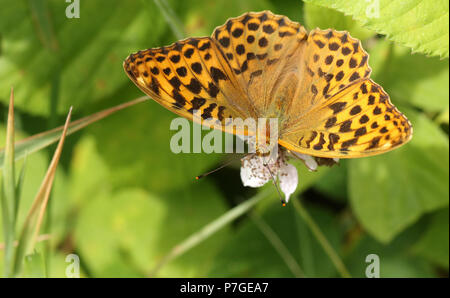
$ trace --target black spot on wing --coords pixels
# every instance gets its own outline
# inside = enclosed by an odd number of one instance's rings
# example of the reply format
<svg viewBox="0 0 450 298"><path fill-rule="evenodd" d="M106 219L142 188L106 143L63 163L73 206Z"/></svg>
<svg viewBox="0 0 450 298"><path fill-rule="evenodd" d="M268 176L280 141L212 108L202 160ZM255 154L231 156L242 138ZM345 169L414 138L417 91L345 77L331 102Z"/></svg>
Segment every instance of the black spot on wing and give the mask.
<svg viewBox="0 0 450 298"><path fill-rule="evenodd" d="M180 60L180 55L172 55L170 58L170 60L174 63L178 63Z"/></svg>
<svg viewBox="0 0 450 298"><path fill-rule="evenodd" d="M220 39L219 42L223 47L227 48L230 44L230 39L228 37L224 37Z"/></svg>
<svg viewBox="0 0 450 298"><path fill-rule="evenodd" d="M215 67L211 66L210 68L210 72L213 79L216 83L220 81L218 80L227 80L227 76L219 69Z"/></svg>
<svg viewBox="0 0 450 298"><path fill-rule="evenodd" d="M349 132L351 130L351 126L352 122L351 120L347 120L343 122L340 127L339 131L342 132Z"/></svg>
<svg viewBox="0 0 450 298"><path fill-rule="evenodd" d="M242 35L243 31L243 29L239 28L235 28L237 29L233 30L232 35L233 37L238 38Z"/></svg>
<svg viewBox="0 0 450 298"><path fill-rule="evenodd" d="M208 89L207 91L209 95L213 98L215 98L220 91L220 90L216 85L211 82L210 81L208 85Z"/></svg>
<svg viewBox="0 0 450 298"><path fill-rule="evenodd" d="M196 94L199 94L201 91L202 87L200 83L196 78L192 78L189 84L185 86L190 90L190 91Z"/></svg>
<svg viewBox="0 0 450 298"><path fill-rule="evenodd" d="M323 145L325 144L324 134L322 133L320 133L320 136L319 141L315 146L314 144L313 149L317 150L321 150L323 149Z"/></svg>
<svg viewBox="0 0 450 298"><path fill-rule="evenodd" d="M337 102L335 103L334 103L328 106L329 108L333 110L333 114L337 114L338 113L344 109L347 103L345 102Z"/></svg>
<svg viewBox="0 0 450 298"><path fill-rule="evenodd" d="M173 78L169 80L169 83L173 86L175 90L179 90L180 85L182 84L180 80L179 81L178 77L174 76Z"/></svg>
<svg viewBox="0 0 450 298"><path fill-rule="evenodd" d="M211 113L217 105L216 103L211 103L208 107L204 109L202 115L201 113L201 117L204 119L207 119L212 118L212 114Z"/></svg>
<svg viewBox="0 0 450 298"><path fill-rule="evenodd" d="M361 112L362 110L360 106L358 105L354 106L350 111L350 115L352 115L352 116L357 114Z"/></svg>
<svg viewBox="0 0 450 298"><path fill-rule="evenodd" d="M197 74L201 74L202 70L202 66L201 63L197 62L191 64L191 69Z"/></svg>
<svg viewBox="0 0 450 298"><path fill-rule="evenodd" d="M339 135L332 133L330 133L329 136L329 143L327 147L330 151L334 151L334 145L338 142L340 138Z"/></svg>
<svg viewBox="0 0 450 298"><path fill-rule="evenodd" d="M306 143L307 148L310 148L310 143L315 139L318 134L316 131L312 131L312 133L310 139L307 140Z"/></svg>
<svg viewBox="0 0 450 298"><path fill-rule="evenodd" d="M179 93L175 88L172 92L172 96L175 100L174 107L181 108L186 104L186 100L184 96Z"/></svg>
<svg viewBox="0 0 450 298"><path fill-rule="evenodd" d="M151 85L150 83L150 88L155 94L159 95L160 93L159 89L160 87L158 80L152 76Z"/></svg>
<svg viewBox="0 0 450 298"><path fill-rule="evenodd" d="M336 117L332 117L328 119L325 125L325 128L329 128L335 125L337 120L337 118Z"/></svg>
<svg viewBox="0 0 450 298"><path fill-rule="evenodd" d="M201 109L199 108L204 105L206 101L206 99L198 97L193 97L195 98L191 101L192 107L195 110Z"/></svg>
<svg viewBox="0 0 450 298"><path fill-rule="evenodd" d="M354 138L343 142L341 146L343 148L347 148L355 144L356 144L356 143L358 139L359 138Z"/></svg>

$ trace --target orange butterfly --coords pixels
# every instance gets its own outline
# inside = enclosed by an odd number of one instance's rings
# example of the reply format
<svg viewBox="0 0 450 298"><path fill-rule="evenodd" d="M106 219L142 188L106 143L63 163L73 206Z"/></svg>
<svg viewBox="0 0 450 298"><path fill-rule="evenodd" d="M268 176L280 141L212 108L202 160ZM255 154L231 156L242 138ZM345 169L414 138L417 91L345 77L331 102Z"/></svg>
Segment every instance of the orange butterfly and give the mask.
<svg viewBox="0 0 450 298"><path fill-rule="evenodd" d="M244 119L277 118L279 126L278 144L292 152L300 154L303 159L307 156L330 158L352 158L369 156L387 152L409 141L412 136L412 127L409 121L391 102L384 89L370 79L371 70L368 64L368 54L362 49L360 41L351 37L347 32L314 29L308 33L303 26L283 16L275 15L268 11L256 13L246 13L239 17L230 19L222 26L216 28L211 37L189 38L165 47L149 49L132 54L124 61L124 68L128 76L139 88L164 107L185 118L240 135L250 135L255 134L244 127L230 128L226 120L238 118ZM270 166L256 185L267 182L268 173L273 176ZM261 167L261 162L253 162L259 157L251 156L248 161L254 168ZM280 166L274 159L272 172L279 175Z"/></svg>

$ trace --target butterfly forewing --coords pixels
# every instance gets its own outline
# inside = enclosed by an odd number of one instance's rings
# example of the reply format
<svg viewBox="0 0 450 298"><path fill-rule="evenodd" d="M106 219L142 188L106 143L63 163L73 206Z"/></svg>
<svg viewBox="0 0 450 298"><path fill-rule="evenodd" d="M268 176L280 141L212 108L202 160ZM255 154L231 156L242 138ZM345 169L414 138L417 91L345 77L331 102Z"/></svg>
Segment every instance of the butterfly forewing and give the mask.
<svg viewBox="0 0 450 298"><path fill-rule="evenodd" d="M267 116L270 104L274 99L273 92L277 83L283 75L287 68L291 57L296 53L301 52L299 48L307 37L307 31L297 23L290 21L286 16L275 15L267 11L259 13L247 13L239 17L230 19L222 26L216 28L212 36L216 39L220 48L232 69L240 86L245 92L250 103L259 116Z"/></svg>
<svg viewBox="0 0 450 298"><path fill-rule="evenodd" d="M206 36L205 38L193 38L184 40L167 47L145 50L131 55L124 61L124 68L127 74L138 87L160 104L179 115L203 124L218 127L224 130L229 119L249 117L248 112L250 108L246 105L246 101L240 100L245 96L238 87L230 68L212 39Z"/></svg>

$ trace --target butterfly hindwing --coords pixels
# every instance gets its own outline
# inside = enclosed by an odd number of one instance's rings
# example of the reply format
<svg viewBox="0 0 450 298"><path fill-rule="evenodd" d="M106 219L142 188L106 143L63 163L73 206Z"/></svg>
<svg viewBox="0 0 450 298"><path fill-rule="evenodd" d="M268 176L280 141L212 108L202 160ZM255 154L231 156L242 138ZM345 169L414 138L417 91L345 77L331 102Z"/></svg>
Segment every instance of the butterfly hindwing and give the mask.
<svg viewBox="0 0 450 298"><path fill-rule="evenodd" d="M305 121L310 122L313 126L304 127L283 135L279 143L290 150L315 156L333 158L350 158L374 155L389 151L409 141L412 135L412 127L408 119L391 104L389 97L380 86L369 79L364 79L351 84L327 100L326 104L311 112L307 115Z"/></svg>
<svg viewBox="0 0 450 298"><path fill-rule="evenodd" d="M309 33L307 44L302 56L303 71L299 78L299 82L303 89L292 99L291 108L286 118L285 128L281 137L280 144L295 151L316 156L334 158L344 158L359 157L378 154L395 148L409 140L412 132L411 124L391 103L389 97L383 89L369 78L371 70L368 64L369 55L363 49L359 41L353 38L346 32L331 30L320 30L316 29Z"/></svg>
<svg viewBox="0 0 450 298"><path fill-rule="evenodd" d="M299 90L291 100L289 113L286 116L286 125L291 131L297 127L311 124L305 118L309 112L321 105L325 105L333 95L337 93L356 81L370 76L371 70L368 64L368 55L362 48L359 41L353 38L346 32L342 32L331 30L319 30L317 29L310 32L297 67L299 73L297 77L298 81Z"/></svg>

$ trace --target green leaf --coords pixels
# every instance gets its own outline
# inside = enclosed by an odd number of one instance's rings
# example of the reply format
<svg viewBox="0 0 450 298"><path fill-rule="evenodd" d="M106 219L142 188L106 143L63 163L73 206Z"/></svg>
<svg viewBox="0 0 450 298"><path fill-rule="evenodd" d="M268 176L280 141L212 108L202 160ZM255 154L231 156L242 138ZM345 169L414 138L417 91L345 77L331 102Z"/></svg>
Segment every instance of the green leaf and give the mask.
<svg viewBox="0 0 450 298"><path fill-rule="evenodd" d="M111 96L124 86L133 86L122 69L122 62L131 52L165 44L172 37L164 20L159 17L160 12L152 1L148 1L152 9L145 9L140 0L132 0L125 2L119 0L105 1L87 1L80 4L80 18L68 19L65 14L65 9L69 4L63 1L52 1L48 8L48 16L43 17L42 8L36 10L36 5L31 5L35 1L18 1L12 2L0 0L0 34L2 38L2 54L0 58L0 94L7 94L11 85L16 87L16 107L31 114L49 115L52 80L56 73L60 75L60 88L58 96L58 114L64 114L71 105L78 112L95 102ZM52 51L46 46L48 42L41 42L43 37L47 40L53 35L52 43L59 46ZM39 16L36 23L30 14L30 10ZM0 101L7 102L6 96L0 95ZM49 33L49 28L53 28L53 33Z"/></svg>
<svg viewBox="0 0 450 298"><path fill-rule="evenodd" d="M100 193L90 198L90 202L86 204L81 212L76 230L76 237L83 260L89 264L93 276L124 276L131 271L135 273L131 276L144 276L155 266L158 259L162 257L175 245L213 219L223 213L224 209L218 201L218 197L213 189L204 185L200 194L197 189L194 196L193 188L175 192L171 195L166 197L157 197L141 189L126 189L113 193ZM163 267L158 276L163 277L181 276L185 277L202 275L213 259L216 250L224 244L223 237L227 230L222 230L191 251ZM128 270L119 274L118 268L128 267ZM187 215L190 220L186 221Z"/></svg>
<svg viewBox="0 0 450 298"><path fill-rule="evenodd" d="M76 146L71 176L74 177L70 187L73 192L76 206L82 206L75 229L75 237L81 260L88 264L90 273L94 276L146 276L162 257L169 252L171 248L225 212L221 197L217 189L211 186L211 181L205 180L178 188L175 184L164 194L156 194L142 188L118 187L111 183L115 180L108 179L109 170L103 156L99 154L93 138L89 136ZM201 275L211 263L215 252L223 243L224 237L227 233L227 227L214 235L189 252L163 267L158 276L180 276L184 277ZM153 175L158 175L160 171L155 169ZM97 178L95 169L99 169Z"/></svg>
<svg viewBox="0 0 450 298"><path fill-rule="evenodd" d="M270 191L265 190L259 193L250 199L245 201L213 220L172 248L156 266L152 270L149 274L152 277L157 276L162 267L174 259L190 250L206 240L231 223L239 217L247 212L258 203L270 195Z"/></svg>
<svg viewBox="0 0 450 298"><path fill-rule="evenodd" d="M245 222L241 223L218 255L207 277L238 277L243 278L274 277L294 277L281 257L269 241L252 221L246 218ZM297 214L292 203L283 208L274 206L264 211L261 216L264 220L273 230L296 260L306 277L336 277L337 275L333 265L302 219ZM324 210L307 207L311 214L336 250L343 233L336 223L336 218Z"/></svg>
<svg viewBox="0 0 450 298"><path fill-rule="evenodd" d="M309 30L315 29L317 27L320 29L324 30L329 28L341 31L348 31L352 37L357 38L363 40L367 39L375 35L375 32L364 28L349 16L346 16L342 13L338 11L331 9L326 8L310 3L304 3L305 24Z"/></svg>
<svg viewBox="0 0 450 298"><path fill-rule="evenodd" d="M449 60L440 60L438 57L428 58L421 54L417 54L411 55L410 51L404 47L398 46L386 41L380 41L371 49L369 62L373 70L372 78L386 90L395 104L400 103L413 105L422 109L428 112L440 112L448 108L449 104Z"/></svg>
<svg viewBox="0 0 450 298"><path fill-rule="evenodd" d="M97 194L105 191L109 191L111 187L110 183L107 178L108 174L111 170L107 166L102 158L98 153L96 146L97 146L95 139L91 135L87 135L78 142L74 153L70 173L70 185L69 185L72 203L76 207L81 207Z"/></svg>
<svg viewBox="0 0 450 298"><path fill-rule="evenodd" d="M425 213L447 206L449 201L449 186L448 182L449 176L449 153L448 137L432 122L422 115L406 109L406 113L412 122L414 133L412 140L402 147L391 152L374 157L365 158L351 161L349 169L349 187L351 204L356 216L371 235L383 242L388 242L404 229L413 223Z"/></svg>
<svg viewBox="0 0 450 298"><path fill-rule="evenodd" d="M182 153L176 154L171 151L170 145L171 137L177 132L170 130L171 121L176 118L176 115L165 109L153 101L149 101L139 106L122 111L119 117L113 117L103 120L102 125L91 126L87 131L93 134L100 145L98 149L108 167L115 170L110 171L108 177L114 186L132 186L143 187L154 192L161 192L196 182L195 177L215 167L216 162L222 163L220 154L208 154L204 153L186 154ZM195 127L189 122L191 130ZM194 133L189 133L190 139Z"/></svg>
<svg viewBox="0 0 450 298"><path fill-rule="evenodd" d="M344 160L340 160L338 165L332 167L314 184L314 188L315 188L328 197L333 199L343 204L348 196L347 184L348 174L348 161Z"/></svg>
<svg viewBox="0 0 450 298"><path fill-rule="evenodd" d="M311 3L329 8L332 8L351 16L356 20L361 22L363 26L380 34L386 35L388 39L396 42L411 48L416 52L420 52L432 56L449 57L449 4L447 0L372 0L368 1L350 0L338 0L334 1L324 0L303 0L306 2Z"/></svg>
<svg viewBox="0 0 450 298"><path fill-rule="evenodd" d="M447 107L448 108L440 113L436 119L436 122L439 124L449 124L449 108Z"/></svg>
<svg viewBox="0 0 450 298"><path fill-rule="evenodd" d="M380 278L424 278L437 277L431 265L424 260L413 256L408 252L411 244L409 238L415 236L408 233L402 239L396 240L392 243L388 245L383 245L367 235L363 235L351 252L346 260L352 276L359 278L365 278L367 268L372 262L366 260L367 256L374 254L378 256L379 260Z"/></svg>
<svg viewBox="0 0 450 298"><path fill-rule="evenodd" d="M434 263L447 269L449 268L449 209L447 208L435 213L432 218L427 230L423 235L421 239L416 243L412 249L414 253L424 257Z"/></svg>

